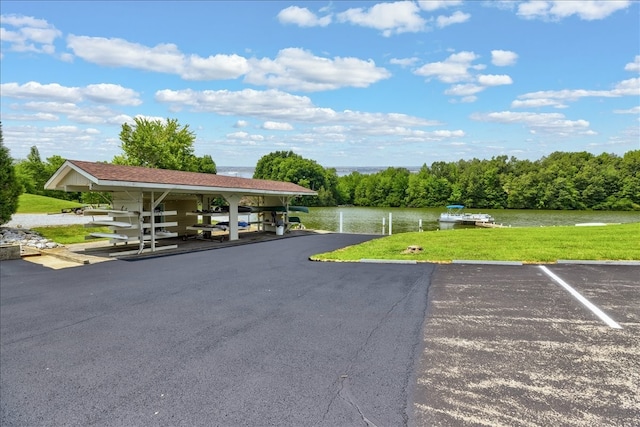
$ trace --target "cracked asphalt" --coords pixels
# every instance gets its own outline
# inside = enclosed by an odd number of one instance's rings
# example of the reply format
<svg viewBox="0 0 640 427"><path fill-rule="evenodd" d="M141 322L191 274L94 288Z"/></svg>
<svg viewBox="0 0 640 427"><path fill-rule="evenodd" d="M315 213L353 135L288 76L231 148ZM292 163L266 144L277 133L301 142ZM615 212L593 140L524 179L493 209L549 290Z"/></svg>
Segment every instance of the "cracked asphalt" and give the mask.
<svg viewBox="0 0 640 427"><path fill-rule="evenodd" d="M415 426L507 426L636 427L640 424L640 267L603 265L549 265L549 269L617 322L621 328L612 328L551 279L536 265L512 266L478 265L440 265L433 276L429 292L429 307L424 332L425 348L421 358L415 394Z"/></svg>
<svg viewBox="0 0 640 427"><path fill-rule="evenodd" d="M0 425L4 426L266 426L270 425L307 426L401 426L410 423L413 407L410 403L416 365L422 350L422 332L432 265L349 264L308 262L308 256L361 242L373 236L334 234L305 236L214 250L131 261L121 260L56 270L20 260L2 262L0 283Z"/></svg>

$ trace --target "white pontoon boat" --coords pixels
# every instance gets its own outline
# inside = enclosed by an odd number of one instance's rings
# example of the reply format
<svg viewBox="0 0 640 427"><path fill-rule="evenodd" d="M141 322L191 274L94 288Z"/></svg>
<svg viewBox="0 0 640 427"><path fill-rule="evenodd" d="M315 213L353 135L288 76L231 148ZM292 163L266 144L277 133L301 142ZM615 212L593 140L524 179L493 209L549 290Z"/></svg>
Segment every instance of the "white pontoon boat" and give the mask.
<svg viewBox="0 0 640 427"><path fill-rule="evenodd" d="M441 213L439 221L446 223L462 224L467 225L474 225L477 223L494 223L495 221L491 215L479 213L463 213L464 205L447 205L447 212Z"/></svg>

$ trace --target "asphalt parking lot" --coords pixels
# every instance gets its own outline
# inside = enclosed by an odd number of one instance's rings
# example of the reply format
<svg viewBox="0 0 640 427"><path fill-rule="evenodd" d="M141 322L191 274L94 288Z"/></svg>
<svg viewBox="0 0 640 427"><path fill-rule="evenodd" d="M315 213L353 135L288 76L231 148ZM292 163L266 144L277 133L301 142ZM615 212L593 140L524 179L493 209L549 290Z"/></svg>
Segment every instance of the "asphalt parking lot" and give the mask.
<svg viewBox="0 0 640 427"><path fill-rule="evenodd" d="M55 270L21 260L2 262L0 273L0 426L268 426L467 426L637 426L640 414L640 266L585 265L549 265L545 267L603 311L619 328L611 327L538 266L317 263L307 261L308 256L367 240L372 236L330 234L305 236L208 251L129 261L122 260Z"/></svg>
<svg viewBox="0 0 640 427"><path fill-rule="evenodd" d="M604 265L558 265L543 266L602 311L615 324L610 326L549 276L541 266L438 265L430 286L428 315L424 331L425 350L422 354L415 393L415 425L423 426L640 426L640 267Z"/></svg>
<svg viewBox="0 0 640 427"><path fill-rule="evenodd" d="M132 261L119 260L56 270L22 260L2 262L0 280L0 426L265 426L270 425L361 426L367 422L382 426L405 425L410 416L409 393L420 347L429 278L435 266L419 265L390 268L386 265L323 263L308 262L309 255L368 240L372 236L334 235L305 236L213 250Z"/></svg>

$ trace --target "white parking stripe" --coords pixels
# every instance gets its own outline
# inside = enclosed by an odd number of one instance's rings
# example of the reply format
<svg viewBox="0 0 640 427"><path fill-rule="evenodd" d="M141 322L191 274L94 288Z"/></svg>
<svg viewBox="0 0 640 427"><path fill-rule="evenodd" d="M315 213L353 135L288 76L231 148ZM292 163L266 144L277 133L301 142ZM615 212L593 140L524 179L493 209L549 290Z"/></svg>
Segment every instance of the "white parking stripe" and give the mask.
<svg viewBox="0 0 640 427"><path fill-rule="evenodd" d="M622 327L603 312L597 307L579 293L568 284L544 266L539 267L550 277L564 288L570 293L584 305L588 308L601 319L605 323L612 328L618 329L622 329Z"/></svg>

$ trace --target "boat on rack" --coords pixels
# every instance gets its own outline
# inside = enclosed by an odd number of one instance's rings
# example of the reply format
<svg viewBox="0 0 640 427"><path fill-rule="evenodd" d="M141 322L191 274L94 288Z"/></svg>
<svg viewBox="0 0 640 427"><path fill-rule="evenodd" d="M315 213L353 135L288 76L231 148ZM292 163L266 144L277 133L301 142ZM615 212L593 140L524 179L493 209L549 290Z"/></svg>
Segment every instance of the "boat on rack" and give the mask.
<svg viewBox="0 0 640 427"><path fill-rule="evenodd" d="M439 220L442 223L447 223L468 225L485 224L494 223L495 221L492 215L480 213L469 213L463 212L464 208L464 205L447 205L447 212L441 213Z"/></svg>

